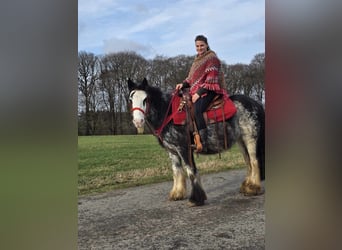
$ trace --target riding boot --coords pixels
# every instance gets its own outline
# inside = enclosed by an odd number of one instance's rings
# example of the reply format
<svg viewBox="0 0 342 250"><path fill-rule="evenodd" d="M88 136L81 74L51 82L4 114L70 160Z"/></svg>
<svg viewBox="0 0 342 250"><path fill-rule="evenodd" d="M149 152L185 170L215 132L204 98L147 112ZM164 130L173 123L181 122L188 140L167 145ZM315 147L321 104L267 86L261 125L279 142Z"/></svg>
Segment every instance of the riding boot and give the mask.
<svg viewBox="0 0 342 250"><path fill-rule="evenodd" d="M200 130L199 129L199 133L202 145L202 149L201 151L202 153L206 153L208 151L207 144L207 136L208 138L207 128L205 128Z"/></svg>

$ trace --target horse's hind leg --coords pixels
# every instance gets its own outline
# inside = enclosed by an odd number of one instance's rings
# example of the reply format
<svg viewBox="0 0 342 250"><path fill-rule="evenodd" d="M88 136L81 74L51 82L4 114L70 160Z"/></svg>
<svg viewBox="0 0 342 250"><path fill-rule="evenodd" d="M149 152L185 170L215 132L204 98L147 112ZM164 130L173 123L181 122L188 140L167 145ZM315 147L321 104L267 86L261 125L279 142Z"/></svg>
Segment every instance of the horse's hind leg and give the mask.
<svg viewBox="0 0 342 250"><path fill-rule="evenodd" d="M186 177L181 165L181 158L177 155L170 153L169 152L169 156L172 162L173 178L173 187L169 195L169 200L181 200L186 198Z"/></svg>
<svg viewBox="0 0 342 250"><path fill-rule="evenodd" d="M247 174L245 179L240 188L240 192L245 194L246 195L258 195L262 193L261 189L260 176L259 164L258 160L256 156L256 142L253 138L248 140L244 140L243 142L239 143L246 163L248 166Z"/></svg>

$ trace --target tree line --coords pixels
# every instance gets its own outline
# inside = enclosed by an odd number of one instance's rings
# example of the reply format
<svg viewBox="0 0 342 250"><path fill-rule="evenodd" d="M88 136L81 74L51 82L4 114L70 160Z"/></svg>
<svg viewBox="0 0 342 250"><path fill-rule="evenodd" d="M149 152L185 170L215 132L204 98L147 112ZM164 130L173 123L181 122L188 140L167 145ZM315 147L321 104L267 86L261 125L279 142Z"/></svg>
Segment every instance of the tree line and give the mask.
<svg viewBox="0 0 342 250"><path fill-rule="evenodd" d="M92 53L82 51L78 53L78 135L135 134L136 130L131 121L131 116L129 110L127 80L129 78L139 83L143 78L147 78L149 84L160 87L164 91L173 91L176 84L182 82L186 77L194 59L194 56L179 55L174 57L157 56L153 59L148 60L136 53L131 51L121 52L97 56ZM255 55L249 64L239 64L228 65L222 60L222 70L224 74L225 82L225 86L230 95L237 94L244 94L264 103L265 93L264 81L265 67L265 53L260 53Z"/></svg>

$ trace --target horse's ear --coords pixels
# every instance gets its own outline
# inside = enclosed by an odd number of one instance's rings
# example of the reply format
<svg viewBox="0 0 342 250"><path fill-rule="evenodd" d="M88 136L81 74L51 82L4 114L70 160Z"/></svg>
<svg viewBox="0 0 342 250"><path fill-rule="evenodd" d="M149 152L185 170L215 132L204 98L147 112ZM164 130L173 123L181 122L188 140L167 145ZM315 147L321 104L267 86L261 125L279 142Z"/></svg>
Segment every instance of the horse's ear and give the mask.
<svg viewBox="0 0 342 250"><path fill-rule="evenodd" d="M141 85L142 89L145 89L146 86L148 86L148 83L146 78L144 78Z"/></svg>
<svg viewBox="0 0 342 250"><path fill-rule="evenodd" d="M136 86L134 82L133 82L129 77L127 81L128 85L129 91L132 91Z"/></svg>

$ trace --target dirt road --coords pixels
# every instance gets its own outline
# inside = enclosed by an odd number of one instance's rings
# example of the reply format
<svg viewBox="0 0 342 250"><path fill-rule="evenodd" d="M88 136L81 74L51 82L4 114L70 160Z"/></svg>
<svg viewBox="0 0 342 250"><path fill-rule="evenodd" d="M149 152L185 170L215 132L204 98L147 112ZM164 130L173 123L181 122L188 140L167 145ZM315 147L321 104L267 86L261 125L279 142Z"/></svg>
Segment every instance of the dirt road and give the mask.
<svg viewBox="0 0 342 250"><path fill-rule="evenodd" d="M239 193L239 187L244 178L246 169L241 170L235 170L202 176L202 183L208 197L205 205L200 207L187 207L187 201L167 201L168 194L172 186L172 182L168 182L120 190L94 196L86 196L79 198L79 225L78 242L80 250L87 249L196 249L265 249L265 229L264 194L256 197L245 197Z"/></svg>

